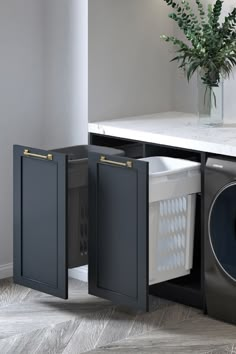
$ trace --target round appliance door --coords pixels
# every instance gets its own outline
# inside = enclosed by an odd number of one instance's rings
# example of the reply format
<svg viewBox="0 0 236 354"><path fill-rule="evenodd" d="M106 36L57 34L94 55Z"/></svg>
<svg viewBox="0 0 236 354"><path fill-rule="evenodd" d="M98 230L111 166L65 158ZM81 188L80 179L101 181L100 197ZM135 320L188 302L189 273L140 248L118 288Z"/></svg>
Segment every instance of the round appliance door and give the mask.
<svg viewBox="0 0 236 354"><path fill-rule="evenodd" d="M212 204L209 215L208 225L208 229L210 241L211 246L215 257L219 265L224 272L232 279L236 282L236 182L227 185L219 191Z"/></svg>

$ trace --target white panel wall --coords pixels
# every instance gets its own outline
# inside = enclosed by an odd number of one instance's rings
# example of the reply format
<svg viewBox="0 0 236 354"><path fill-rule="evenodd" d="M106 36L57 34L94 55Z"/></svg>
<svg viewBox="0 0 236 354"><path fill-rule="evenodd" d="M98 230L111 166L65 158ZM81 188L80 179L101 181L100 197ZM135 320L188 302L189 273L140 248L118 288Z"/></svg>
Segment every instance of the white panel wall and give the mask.
<svg viewBox="0 0 236 354"><path fill-rule="evenodd" d="M88 89L87 81L88 59L88 31L87 27L88 17L88 9L87 0L44 0L44 34L45 56L45 70L44 91L45 103L44 126L44 135L43 144L45 148L51 148L87 143L87 114Z"/></svg>
<svg viewBox="0 0 236 354"><path fill-rule="evenodd" d="M12 153L12 144L17 143L27 145L35 145L40 146L42 134L41 126L42 106L42 47L41 24L41 0L1 0L0 7L0 41L1 45L0 64L0 177L0 275L7 276L11 270L12 254Z"/></svg>
<svg viewBox="0 0 236 354"><path fill-rule="evenodd" d="M12 242L13 238L12 217L12 145L16 143L36 147L60 147L66 145L87 143L87 19L87 0L0 0L0 42L1 46L0 63L0 205L0 278L12 275Z"/></svg>
<svg viewBox="0 0 236 354"><path fill-rule="evenodd" d="M163 0L89 0L89 121L127 116L146 114L170 110L172 104L171 89L174 72L174 67L169 64L170 55L168 46L160 40L160 35L166 32L172 34L173 30L173 23L167 18L168 10Z"/></svg>

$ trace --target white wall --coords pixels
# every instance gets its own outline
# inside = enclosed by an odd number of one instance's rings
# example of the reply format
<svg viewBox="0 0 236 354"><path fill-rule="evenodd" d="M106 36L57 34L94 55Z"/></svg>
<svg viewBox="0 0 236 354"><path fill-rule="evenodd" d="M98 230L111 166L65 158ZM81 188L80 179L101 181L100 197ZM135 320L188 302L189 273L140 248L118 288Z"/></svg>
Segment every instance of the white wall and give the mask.
<svg viewBox="0 0 236 354"><path fill-rule="evenodd" d="M1 164L0 174L0 275L8 275L11 270L12 254L12 145L15 143L26 145L40 146L42 134L41 116L42 116L42 52L41 13L41 0L1 0L0 7L0 41L1 45L0 58L0 166Z"/></svg>
<svg viewBox="0 0 236 354"><path fill-rule="evenodd" d="M197 114L198 110L198 97L197 78L196 73L192 79L188 82L186 77L182 70L178 69L178 62L173 62L169 64L173 66L175 71L173 76L172 97L173 98L172 105L172 110L180 112L188 112ZM174 35L181 40L185 40L185 37L181 31L176 26ZM173 57L177 56L176 55L174 50Z"/></svg>
<svg viewBox="0 0 236 354"><path fill-rule="evenodd" d="M89 0L89 115L89 121L117 118L126 116L139 115L170 110L198 113L198 97L196 76L188 83L182 72L177 68L177 63L168 62L175 56L174 48L159 39L160 34L175 35L181 39L185 38L172 21L168 19L168 14L173 10L162 1L158 0ZM235 115L236 105L234 94L236 87L236 74L229 79L225 81L225 117L231 117ZM223 16L235 6L235 0L227 0L224 4L224 11ZM209 2L215 2L215 0L205 0L205 5Z"/></svg>
<svg viewBox="0 0 236 354"><path fill-rule="evenodd" d="M236 87L236 67L234 71L234 72L230 79L226 80L224 86L224 99L225 113L225 117L236 118L236 101L235 97ZM224 8L223 17L228 14L228 12L232 11L235 6L236 8L236 4L235 0L226 0L224 4Z"/></svg>
<svg viewBox="0 0 236 354"><path fill-rule="evenodd" d="M159 0L89 0L89 121L126 116L146 114L170 110L172 103L171 90L174 67L169 64L170 57L169 52L169 47L160 39L160 35L167 32L173 34L173 25L167 15L169 10L164 2Z"/></svg>
<svg viewBox="0 0 236 354"><path fill-rule="evenodd" d="M44 92L45 101L44 128L44 135L43 144L45 148L52 148L87 143L88 87L87 81L88 61L88 30L87 26L88 18L88 7L87 0L44 0L44 34L45 56L45 69Z"/></svg>
<svg viewBox="0 0 236 354"><path fill-rule="evenodd" d="M76 144L82 144L87 142L87 13L87 0L0 0L0 42L1 46L0 57L0 172L0 278L11 275L12 269L12 242L13 238L12 217L12 145L17 143L28 146L50 148Z"/></svg>

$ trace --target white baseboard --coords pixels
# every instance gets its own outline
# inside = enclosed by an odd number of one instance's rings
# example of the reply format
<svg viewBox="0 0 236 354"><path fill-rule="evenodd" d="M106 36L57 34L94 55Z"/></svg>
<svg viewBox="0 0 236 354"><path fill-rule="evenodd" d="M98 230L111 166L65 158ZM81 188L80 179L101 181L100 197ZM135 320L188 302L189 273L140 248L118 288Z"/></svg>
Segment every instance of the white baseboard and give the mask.
<svg viewBox="0 0 236 354"><path fill-rule="evenodd" d="M0 266L0 279L8 278L13 276L13 263L7 263L9 264L1 265Z"/></svg>
<svg viewBox="0 0 236 354"><path fill-rule="evenodd" d="M70 269L68 274L70 278L73 278L81 281L88 282L88 265L76 268Z"/></svg>

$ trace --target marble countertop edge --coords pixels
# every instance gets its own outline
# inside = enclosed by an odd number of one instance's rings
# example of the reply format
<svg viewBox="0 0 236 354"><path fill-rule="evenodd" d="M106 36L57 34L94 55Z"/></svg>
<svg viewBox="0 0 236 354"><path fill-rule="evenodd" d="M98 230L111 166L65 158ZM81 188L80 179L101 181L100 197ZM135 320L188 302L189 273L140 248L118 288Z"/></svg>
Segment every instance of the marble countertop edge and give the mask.
<svg viewBox="0 0 236 354"><path fill-rule="evenodd" d="M175 111L172 118L170 113L164 115L164 118L160 117L160 114L140 117L133 117L114 120L89 123L88 129L90 134L91 133L144 142L145 143L158 144L166 146L179 148L201 152L205 152L222 155L234 157L236 156L236 124L233 124L231 119L227 125L218 128L214 127L198 127L196 116L186 114L182 117L176 117L177 113Z"/></svg>

